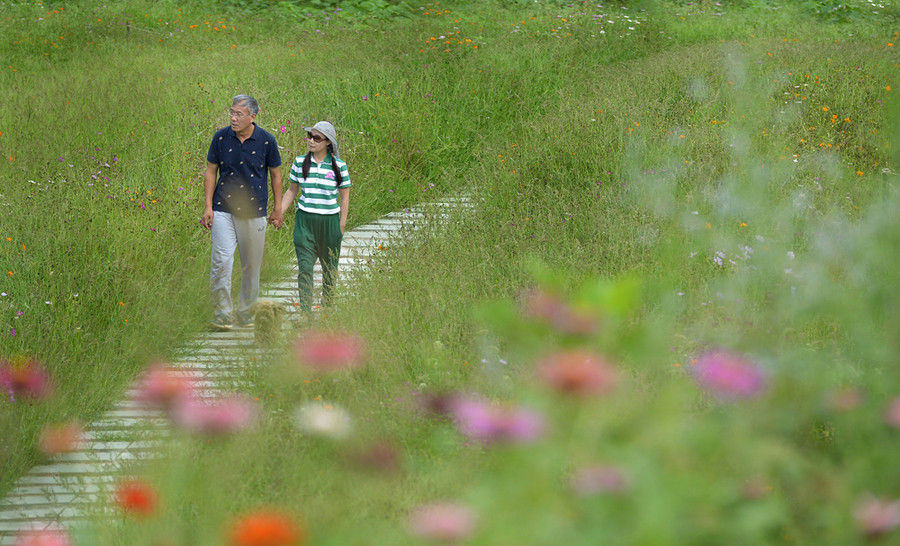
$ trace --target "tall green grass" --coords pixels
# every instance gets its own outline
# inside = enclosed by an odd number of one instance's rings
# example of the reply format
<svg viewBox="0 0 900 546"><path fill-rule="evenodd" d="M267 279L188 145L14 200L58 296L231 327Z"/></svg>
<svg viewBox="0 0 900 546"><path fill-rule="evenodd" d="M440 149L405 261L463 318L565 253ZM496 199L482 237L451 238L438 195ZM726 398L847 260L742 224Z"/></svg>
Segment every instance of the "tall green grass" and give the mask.
<svg viewBox="0 0 900 546"><path fill-rule="evenodd" d="M13 350L38 353L52 366L71 401L49 406L3 408L12 461L7 481L33 460L28 435L66 412L88 418L110 401L150 354L184 338L203 322L207 249L197 222L202 154L229 96L243 90L257 95L263 107L259 124L277 132L286 162L301 146L299 124L321 118L334 120L345 142L353 178L351 224L445 193L472 192L481 208L401 247L390 247L315 326L353 330L368 340L368 368L330 380L293 375L288 356L249 369L247 378L265 410L258 428L218 442L179 438L164 462L137 469L159 487L164 503L154 520L81 528L86 543L141 544L166 539L185 544L217 544L233 515L261 505L279 505L302 520L317 543L406 543L405 516L417 505L440 499L460 499L481 514L475 543L862 542L852 514L864 493L896 497L900 476L890 463L898 437L881 419L887 401L897 393L896 161L889 119L897 60L890 19L860 14L851 25L825 19L794 3L719 8L708 2L603 8L581 3L548 7L505 3L478 8L427 4L417 18L369 28L343 20L304 19L287 28L283 14L265 13L228 22L229 31L210 30L219 20L194 7L180 14L167 6L127 3L100 14L71 10L56 25L83 29L79 52L46 64L36 39L26 52L4 45L30 72L2 73L13 84L4 103L30 107L25 134L7 133L7 110L0 117L0 143L17 159L6 167L45 185L66 173L78 225L99 223L94 239L63 231L75 218L40 214L59 198L26 185L7 194L2 229L34 217L31 228L13 232L30 248L50 224L80 249L74 261L27 259L22 283L56 264L82 287L85 274L97 275L78 300L97 302L90 316L70 307L65 317L96 317L85 326L108 346L98 340L74 351L70 333L23 315ZM422 393L459 390L531 405L547 414L548 438L527 448L467 445L447 422L429 420L415 409ZM550 394L534 380L533 365L545 353L574 345L602 352L623 372L622 385L609 397L577 402ZM690 379L691 359L714 346L741 352L768 368L772 385L763 400L723 405L700 393ZM522 318L516 307L524 290L538 285L603 315L603 331L585 340L561 337ZM357 433L344 444L299 434L288 418L299 403L317 399L334 402L354 414ZM579 499L566 485L573 468L599 462L621 465L633 480L627 495ZM402 455L401 471L387 476L354 469L344 455L375 440L388 440ZM89 185L90 157L118 156L114 200ZM48 138L81 143L66 131L101 149L59 165ZM90 353L112 383L99 389L72 364ZM864 393L859 408L839 412L829 399L845 387ZM288 236L270 233L268 264L290 260ZM71 98L91 95L97 80L111 109ZM148 191L163 198L141 212L129 198ZM25 103L22 88L49 94L37 106ZM189 293L198 304L186 312L170 310ZM104 254L119 259L118 269L94 267ZM89 41L97 24L111 36L97 46ZM84 407L83 388L95 389L93 407ZM157 18L179 26L169 39ZM122 10L129 25L108 22ZM111 329L113 315L132 324ZM16 292L38 301L25 283ZM61 120L53 105L71 104Z"/></svg>

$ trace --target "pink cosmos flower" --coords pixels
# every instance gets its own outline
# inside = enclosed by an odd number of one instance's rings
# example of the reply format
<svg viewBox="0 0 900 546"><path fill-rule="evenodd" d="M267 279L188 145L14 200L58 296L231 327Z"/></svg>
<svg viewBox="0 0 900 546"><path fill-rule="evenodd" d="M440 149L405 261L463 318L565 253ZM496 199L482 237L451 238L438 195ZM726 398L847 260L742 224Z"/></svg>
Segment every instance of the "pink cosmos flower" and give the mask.
<svg viewBox="0 0 900 546"><path fill-rule="evenodd" d="M884 416L885 422L890 426L896 429L900 429L900 397L894 397L888 404Z"/></svg>
<svg viewBox="0 0 900 546"><path fill-rule="evenodd" d="M300 336L294 343L293 350L298 363L314 370L326 372L359 367L365 361L365 343L358 335L340 332L318 332L312 331Z"/></svg>
<svg viewBox="0 0 900 546"><path fill-rule="evenodd" d="M82 426L76 421L45 426L39 437L38 444L40 448L46 455L51 456L62 453L67 453L77 450L81 444L84 432Z"/></svg>
<svg viewBox="0 0 900 546"><path fill-rule="evenodd" d="M597 322L591 315L573 309L557 297L541 290L532 290L525 297L523 305L523 312L528 317L546 323L561 333L575 335L588 335L594 333L598 327Z"/></svg>
<svg viewBox="0 0 900 546"><path fill-rule="evenodd" d="M869 495L860 502L854 514L857 523L862 531L872 539L892 531L900 525L900 500L884 500Z"/></svg>
<svg viewBox="0 0 900 546"><path fill-rule="evenodd" d="M618 381L618 372L600 356L581 350L575 350L553 354L541 361L538 367L541 378L552 388L562 393L577 395L605 394L613 389Z"/></svg>
<svg viewBox="0 0 900 546"><path fill-rule="evenodd" d="M616 466L599 465L581 468L575 471L571 479L571 488L581 496L591 496L603 493L624 493L630 486L630 481L622 469Z"/></svg>
<svg viewBox="0 0 900 546"><path fill-rule="evenodd" d="M39 399L44 398L50 394L51 390L50 378L48 373L40 362L32 358L19 358L11 361L7 360L0 360L0 386L11 392L14 397L23 398Z"/></svg>
<svg viewBox="0 0 900 546"><path fill-rule="evenodd" d="M717 397L726 400L749 399L760 396L767 387L767 379L764 373L759 367L739 356L720 350L706 353L699 358L693 368L694 377L700 386Z"/></svg>
<svg viewBox="0 0 900 546"><path fill-rule="evenodd" d="M458 398L451 403L450 411L456 423L458 430L467 437L486 443L495 442L529 442L537 440L544 434L546 426L542 415L532 410L521 407L501 407L493 406L486 401L473 398Z"/></svg>
<svg viewBox="0 0 900 546"><path fill-rule="evenodd" d="M196 392L195 381L190 377L170 366L161 363L157 363L150 366L144 373L138 383L136 399L155 407L169 409L181 400L195 397Z"/></svg>
<svg viewBox="0 0 900 546"><path fill-rule="evenodd" d="M475 529L476 517L473 511L467 507L452 503L437 503L421 507L414 511L409 520L409 526L412 533L417 536L424 539L447 542L454 542L463 540L471 536Z"/></svg>
<svg viewBox="0 0 900 546"><path fill-rule="evenodd" d="M286 127L283 125L281 125L279 129L281 133L286 133Z"/></svg>
<svg viewBox="0 0 900 546"><path fill-rule="evenodd" d="M27 530L20 533L16 539L15 546L73 546L74 544L69 535L65 530L60 528L55 524L46 524L43 528Z"/></svg>
<svg viewBox="0 0 900 546"><path fill-rule="evenodd" d="M173 420L177 425L190 432L215 435L235 432L248 427L254 422L257 416L257 405L244 395L231 395L211 400L187 399L180 400L173 410Z"/></svg>

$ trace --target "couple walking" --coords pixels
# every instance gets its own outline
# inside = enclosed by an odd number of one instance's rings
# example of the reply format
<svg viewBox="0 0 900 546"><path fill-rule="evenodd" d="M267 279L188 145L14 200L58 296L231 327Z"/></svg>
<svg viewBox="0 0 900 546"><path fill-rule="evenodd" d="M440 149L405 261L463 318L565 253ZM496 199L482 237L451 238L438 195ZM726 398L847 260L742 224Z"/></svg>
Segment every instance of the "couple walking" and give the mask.
<svg viewBox="0 0 900 546"><path fill-rule="evenodd" d="M205 207L201 222L211 233L212 244L210 285L214 314L211 327L217 330L228 330L234 326L253 326L253 305L258 297L260 272L267 222L279 230L284 222L284 214L290 206L296 209L293 237L298 264L298 290L301 309L310 312L313 286L313 269L316 259L321 260L323 272L323 302L328 303L332 294L338 265L341 242L347 219L350 179L346 162L340 160L336 131L331 123L323 120L306 129L308 153L296 157L291 167L289 189L282 194L281 158L275 137L254 123L259 111L258 101L247 95L234 96L229 111L230 125L215 132L208 152L204 183ZM241 289L236 313L232 313L231 278L235 247L241 257ZM272 214L268 214L268 193L267 182L270 177L273 200Z"/></svg>

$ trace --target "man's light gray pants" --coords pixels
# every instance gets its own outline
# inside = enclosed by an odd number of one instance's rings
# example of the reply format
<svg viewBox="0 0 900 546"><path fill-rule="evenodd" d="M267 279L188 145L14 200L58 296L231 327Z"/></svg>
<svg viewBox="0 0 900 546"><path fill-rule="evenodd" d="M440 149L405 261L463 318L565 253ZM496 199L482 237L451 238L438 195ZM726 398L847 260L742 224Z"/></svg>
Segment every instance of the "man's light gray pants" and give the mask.
<svg viewBox="0 0 900 546"><path fill-rule="evenodd" d="M215 211L211 228L211 239L212 243L210 288L215 317L230 318L232 313L231 290L231 278L235 248L237 246L241 263L241 287L237 311L240 316L249 316L251 307L258 297L260 272L265 240L266 217L244 219L225 212Z"/></svg>

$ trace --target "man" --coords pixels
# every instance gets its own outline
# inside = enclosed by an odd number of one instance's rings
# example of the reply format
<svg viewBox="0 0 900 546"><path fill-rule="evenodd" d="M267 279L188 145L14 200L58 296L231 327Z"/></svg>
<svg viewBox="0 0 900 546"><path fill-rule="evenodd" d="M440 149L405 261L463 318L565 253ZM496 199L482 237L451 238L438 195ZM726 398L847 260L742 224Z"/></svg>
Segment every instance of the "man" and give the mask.
<svg viewBox="0 0 900 546"><path fill-rule="evenodd" d="M213 137L208 154L204 179L205 207L201 222L210 231L212 244L210 286L214 312L211 328L221 331L230 330L233 324L244 327L253 326L252 306L258 297L260 269L263 253L267 221L279 229L284 222L278 206L282 199L281 159L275 137L254 123L259 111L257 100L247 95L238 95L232 99L232 105L229 110L230 126L218 130ZM240 254L241 268L241 288L236 316L232 316L231 279L235 246ZM273 212L267 219L268 201L267 179L270 175L274 201Z"/></svg>

